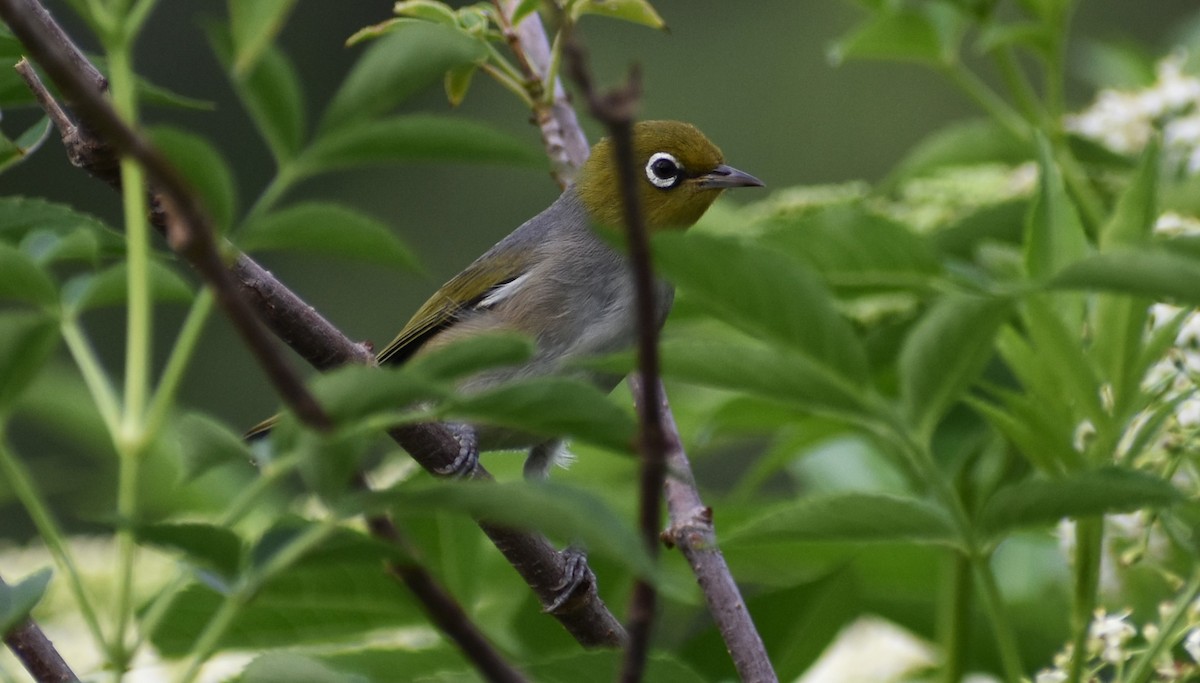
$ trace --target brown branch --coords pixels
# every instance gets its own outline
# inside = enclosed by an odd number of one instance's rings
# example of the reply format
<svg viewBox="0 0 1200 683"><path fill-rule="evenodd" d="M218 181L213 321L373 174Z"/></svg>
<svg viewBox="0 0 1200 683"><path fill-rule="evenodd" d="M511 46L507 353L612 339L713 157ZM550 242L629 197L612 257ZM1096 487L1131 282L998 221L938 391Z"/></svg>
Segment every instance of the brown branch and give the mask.
<svg viewBox="0 0 1200 683"><path fill-rule="evenodd" d="M79 679L38 625L31 618L27 618L3 635L3 641L20 661L33 679L39 683L77 683ZM4 585L4 581L0 577L0 585Z"/></svg>
<svg viewBox="0 0 1200 683"><path fill-rule="evenodd" d="M561 601L560 589L569 582L567 559L540 535L479 522L482 529L535 592L544 606L558 605L550 612L584 647L612 647L622 644L625 632L598 595L594 578L580 582L570 600ZM374 359L366 346L354 342L250 258L239 254L230 269L242 294L273 333L321 371L348 363L371 363ZM446 472L459 456L459 443L449 429L439 424L423 424L395 429L389 434L429 472ZM113 147L90 132L90 126L59 127L73 163L110 185L119 186L118 157ZM63 42L53 44L56 49L78 54L78 48L58 30ZM165 212L154 210L150 219L165 230ZM471 476L486 479L491 477L481 465ZM99 92L100 84L93 83L93 92ZM39 6L38 12L54 24ZM30 86L38 93L40 84ZM46 92L44 99L54 101ZM4 0L7 7L13 0Z"/></svg>
<svg viewBox="0 0 1200 683"><path fill-rule="evenodd" d="M333 426L331 420L279 352L222 259L213 230L198 198L170 163L145 138L124 123L110 105L88 70L79 67L82 56L63 31L46 28L56 24L36 0L0 0L0 16L66 96L75 103L75 108L84 121L100 133L111 147L137 160L155 188L168 243L198 271L215 294L216 299L268 375L279 394L302 421L319 431L328 431ZM425 569L414 562L392 563L391 568L413 591L434 621L453 639L482 674L490 680L517 683L526 679L508 663ZM404 541L390 519L381 515L369 519L370 528L386 540L398 544ZM63 135L80 135L79 125L63 129ZM311 322L315 312L309 309L297 317ZM39 101L52 100L42 87L38 94ZM55 118L66 119L66 113L56 107ZM27 78L35 92L41 83Z"/></svg>
<svg viewBox="0 0 1200 683"><path fill-rule="evenodd" d="M591 114L609 129L628 236L628 247L635 290L638 338L637 351L639 375L646 378L637 407L639 421L638 448L641 460L639 483L639 526L647 552L654 558L658 553L663 489L666 475L665 456L666 444L662 422L662 400L659 381L658 337L659 333L657 302L647 231L639 201L633 143L634 112L641 94L640 71L632 68L627 85L602 94L595 92L587 65L586 53L573 34L567 33L564 48L571 74L586 98ZM644 577L635 582L628 615L629 640L620 677L625 683L635 683L643 678L657 599L656 590L650 578Z"/></svg>
<svg viewBox="0 0 1200 683"><path fill-rule="evenodd" d="M774 683L778 680L764 646L716 540L712 510L704 504L698 493L691 467L665 396L665 391L660 389L663 402L661 408L667 443L666 460L669 471L665 486L667 503L671 524L663 533L662 537L669 547L679 547L691 567L704 594L708 606L741 680L747 683ZM636 401L641 394L642 379L635 373L628 380Z"/></svg>
<svg viewBox="0 0 1200 683"><path fill-rule="evenodd" d="M552 175L562 189L573 181L577 172L589 155L590 148L577 119L577 115L559 78L555 78L552 85L553 95L549 98L541 90L551 67L551 50L543 24L537 12L532 12L514 27L509 20L521 0L495 0L504 24L502 30L526 79L537 86L530 89L534 100L533 114L542 136L547 156L553 166Z"/></svg>

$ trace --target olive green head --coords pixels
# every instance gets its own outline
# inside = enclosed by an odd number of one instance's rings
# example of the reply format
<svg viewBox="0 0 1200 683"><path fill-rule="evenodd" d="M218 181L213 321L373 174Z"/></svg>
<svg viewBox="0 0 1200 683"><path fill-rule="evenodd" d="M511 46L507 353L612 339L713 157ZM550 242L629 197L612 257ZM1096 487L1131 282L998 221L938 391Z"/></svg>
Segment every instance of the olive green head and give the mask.
<svg viewBox="0 0 1200 683"><path fill-rule="evenodd" d="M652 230L689 227L697 221L725 188L762 185L759 180L725 164L720 150L692 125L675 121L644 121L634 125L634 155L640 204L647 227ZM615 226L623 224L622 206L613 147L606 137L595 145L576 182L576 190L593 221L601 225Z"/></svg>

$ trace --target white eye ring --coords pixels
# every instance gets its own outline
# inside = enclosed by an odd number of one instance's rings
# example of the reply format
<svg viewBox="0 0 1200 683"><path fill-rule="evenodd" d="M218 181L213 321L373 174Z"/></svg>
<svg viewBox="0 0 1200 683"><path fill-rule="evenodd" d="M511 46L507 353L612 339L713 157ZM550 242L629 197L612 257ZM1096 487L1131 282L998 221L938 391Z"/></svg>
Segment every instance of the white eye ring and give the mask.
<svg viewBox="0 0 1200 683"><path fill-rule="evenodd" d="M645 168L645 172L648 180L655 186L659 188L666 189L672 187L677 184L681 176L682 167L674 156L665 152L657 152L651 156ZM670 164L673 169L672 174L666 177L661 177L655 169L657 163L661 169L662 164L658 163L664 160Z"/></svg>

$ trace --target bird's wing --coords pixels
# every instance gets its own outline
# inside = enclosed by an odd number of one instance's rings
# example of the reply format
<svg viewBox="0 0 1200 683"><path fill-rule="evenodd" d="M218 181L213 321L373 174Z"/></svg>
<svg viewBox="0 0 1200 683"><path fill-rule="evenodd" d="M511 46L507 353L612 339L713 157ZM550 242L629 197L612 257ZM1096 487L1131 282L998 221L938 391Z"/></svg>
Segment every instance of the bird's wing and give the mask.
<svg viewBox="0 0 1200 683"><path fill-rule="evenodd" d="M397 336L377 356L377 363L403 363L431 338L452 325L464 315L474 309L486 308L498 301L497 292L527 272L533 260L530 249L508 249L509 245L502 242L449 281L421 306Z"/></svg>

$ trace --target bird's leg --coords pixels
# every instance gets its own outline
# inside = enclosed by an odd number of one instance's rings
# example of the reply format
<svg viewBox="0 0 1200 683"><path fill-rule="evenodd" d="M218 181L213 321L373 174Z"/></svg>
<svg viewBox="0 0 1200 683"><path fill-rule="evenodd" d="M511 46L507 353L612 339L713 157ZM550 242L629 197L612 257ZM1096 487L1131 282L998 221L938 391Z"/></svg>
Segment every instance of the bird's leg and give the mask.
<svg viewBox="0 0 1200 683"><path fill-rule="evenodd" d="M556 597L543 607L543 612L552 613L564 606L582 587L595 582L595 577L587 562L586 550L579 542L573 542L559 553L563 560L563 581L553 589ZM525 462L523 470L525 479L531 482L544 481L548 479L550 469L555 463L570 461L571 457L561 440L552 440L534 446L530 451Z"/></svg>
<svg viewBox="0 0 1200 683"><path fill-rule="evenodd" d="M459 446L459 452L453 461L447 466L436 471L437 475L449 478L468 478L477 467L479 462L479 454L477 436L475 430L471 425L464 423L446 423Z"/></svg>

